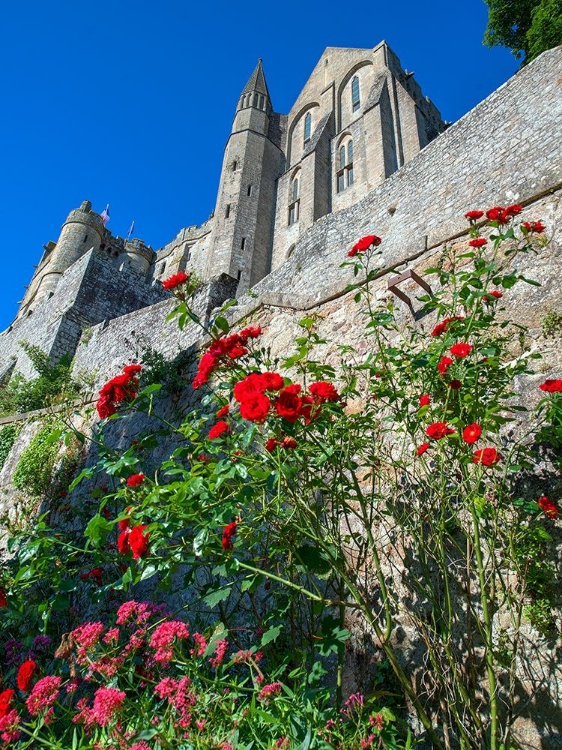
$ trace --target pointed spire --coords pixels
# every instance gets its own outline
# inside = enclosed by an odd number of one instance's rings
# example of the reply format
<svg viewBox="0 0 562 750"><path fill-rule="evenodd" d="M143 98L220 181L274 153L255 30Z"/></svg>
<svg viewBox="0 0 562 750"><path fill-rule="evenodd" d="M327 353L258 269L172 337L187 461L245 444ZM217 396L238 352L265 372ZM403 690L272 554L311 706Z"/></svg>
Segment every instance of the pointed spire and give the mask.
<svg viewBox="0 0 562 750"><path fill-rule="evenodd" d="M268 98L270 98L269 93L264 74L262 64L262 60L260 57L254 70L242 92L242 95L254 92L257 92L264 95Z"/></svg>

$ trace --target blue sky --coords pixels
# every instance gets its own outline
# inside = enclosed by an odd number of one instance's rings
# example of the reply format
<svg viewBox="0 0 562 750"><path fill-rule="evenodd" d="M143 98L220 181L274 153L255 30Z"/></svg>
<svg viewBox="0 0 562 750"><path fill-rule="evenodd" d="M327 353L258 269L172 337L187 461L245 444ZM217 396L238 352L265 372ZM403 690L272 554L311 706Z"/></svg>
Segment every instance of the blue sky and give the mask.
<svg viewBox="0 0 562 750"><path fill-rule="evenodd" d="M482 44L488 9L482 0L435 0L431 3L367 1L265 4L254 1L190 3L173 0L102 0L89 4L66 0L24 0L4 6L0 26L3 116L0 120L0 216L2 224L3 272L0 276L0 331L8 326L42 253L42 244L56 239L67 213L87 198L100 213L108 202L111 207L110 229L123 237L134 218L137 235L156 249L172 239L182 227L206 220L214 207L224 146L230 130L238 95L261 56L275 110L287 113L326 46L370 48L385 39L440 109L444 119L455 121L515 73L519 65L507 49L487 49Z"/></svg>

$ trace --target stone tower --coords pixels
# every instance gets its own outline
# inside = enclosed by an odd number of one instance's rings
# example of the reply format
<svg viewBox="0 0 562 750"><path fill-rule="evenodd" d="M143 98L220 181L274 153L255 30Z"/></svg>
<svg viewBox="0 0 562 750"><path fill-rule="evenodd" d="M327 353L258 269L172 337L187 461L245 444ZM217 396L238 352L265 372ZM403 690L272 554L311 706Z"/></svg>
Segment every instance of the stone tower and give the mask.
<svg viewBox="0 0 562 750"><path fill-rule="evenodd" d="M280 147L279 115L274 114L260 58L239 99L231 134L226 146L214 218L213 234L208 255L208 276L225 273L238 280L237 297L269 273L275 209L276 181L282 170L284 157Z"/></svg>
<svg viewBox="0 0 562 750"><path fill-rule="evenodd" d="M49 243L45 248L45 252L32 281L23 300L17 317L30 314L32 310L39 302L52 296L63 273L77 260L91 249L99 250L106 229L99 214L93 211L90 201L84 201L79 208L71 211L62 226L59 238L56 243Z"/></svg>

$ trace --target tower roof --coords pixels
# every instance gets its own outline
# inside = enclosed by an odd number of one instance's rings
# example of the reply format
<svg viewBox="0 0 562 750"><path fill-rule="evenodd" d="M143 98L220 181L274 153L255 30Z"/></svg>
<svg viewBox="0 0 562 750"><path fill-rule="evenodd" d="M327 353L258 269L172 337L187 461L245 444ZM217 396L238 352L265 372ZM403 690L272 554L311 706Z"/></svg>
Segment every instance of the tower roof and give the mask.
<svg viewBox="0 0 562 750"><path fill-rule="evenodd" d="M263 70L262 63L262 59L260 58L254 70L242 92L242 95L253 92L257 92L263 94L267 97L270 98L270 97Z"/></svg>

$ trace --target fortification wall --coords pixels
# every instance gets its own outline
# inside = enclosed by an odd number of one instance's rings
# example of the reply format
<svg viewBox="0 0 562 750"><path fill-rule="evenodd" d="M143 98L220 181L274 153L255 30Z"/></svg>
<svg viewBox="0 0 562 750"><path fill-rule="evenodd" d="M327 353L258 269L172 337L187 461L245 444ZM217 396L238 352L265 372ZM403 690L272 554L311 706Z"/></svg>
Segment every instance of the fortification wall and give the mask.
<svg viewBox="0 0 562 750"><path fill-rule="evenodd" d="M83 329L132 310L150 306L170 296L160 285L151 286L124 261L124 256L112 260L100 251L91 250L69 267L62 276L54 296L39 303L28 316L17 320L0 336L0 374L5 372L13 366L26 377L35 377L36 373L29 359L18 342L25 341L39 347L56 359L64 353L73 354Z"/></svg>

